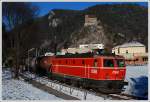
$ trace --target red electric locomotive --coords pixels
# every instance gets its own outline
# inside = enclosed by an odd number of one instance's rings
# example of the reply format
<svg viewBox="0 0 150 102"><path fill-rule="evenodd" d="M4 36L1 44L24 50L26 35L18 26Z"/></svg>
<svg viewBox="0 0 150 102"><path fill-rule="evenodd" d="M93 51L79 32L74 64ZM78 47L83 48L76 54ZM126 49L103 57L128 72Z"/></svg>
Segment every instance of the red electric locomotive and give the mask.
<svg viewBox="0 0 150 102"><path fill-rule="evenodd" d="M90 56L77 56L79 57L71 56L50 56L52 57L44 56L38 59L38 65L40 69L43 69L48 72L51 77L52 78L60 81L64 81L68 83L80 85L84 85L82 86L93 88L102 92L107 93L119 93L121 92L124 85L124 81L126 70L125 61L123 57L122 56L110 55L109 56L103 55L94 55Z"/></svg>

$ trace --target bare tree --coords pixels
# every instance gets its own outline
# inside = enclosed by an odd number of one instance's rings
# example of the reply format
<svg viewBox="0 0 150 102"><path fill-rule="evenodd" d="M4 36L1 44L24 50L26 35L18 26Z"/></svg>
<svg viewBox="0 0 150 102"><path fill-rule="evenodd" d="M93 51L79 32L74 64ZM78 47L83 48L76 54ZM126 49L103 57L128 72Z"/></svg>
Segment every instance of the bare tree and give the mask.
<svg viewBox="0 0 150 102"><path fill-rule="evenodd" d="M22 49L21 47L22 43L26 43L27 42L22 42L23 39L24 41L24 36L25 36L27 35L22 35L22 31L24 30L21 30L25 27L27 27L27 23L28 21L33 19L37 16L37 12L38 8L37 7L32 5L31 3L17 2L3 2L2 5L2 10L3 20L6 26L7 26L7 30L9 30L13 32L14 33L10 33L14 36L10 39L15 41L14 43L15 55L14 53L15 57L14 59L15 61L15 68L14 66L15 76L13 77L18 78L19 72L18 73L20 64L21 61Z"/></svg>

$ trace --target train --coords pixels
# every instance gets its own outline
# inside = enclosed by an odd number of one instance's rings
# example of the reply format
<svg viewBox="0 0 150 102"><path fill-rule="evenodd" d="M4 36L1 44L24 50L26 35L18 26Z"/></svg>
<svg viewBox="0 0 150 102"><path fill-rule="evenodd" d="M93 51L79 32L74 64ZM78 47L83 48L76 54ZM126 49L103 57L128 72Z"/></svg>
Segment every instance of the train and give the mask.
<svg viewBox="0 0 150 102"><path fill-rule="evenodd" d="M123 88L127 83L124 81L126 73L126 68L125 61L124 57L116 55L96 55L88 53L86 54L76 54L64 55L44 56L37 57L35 61L35 73L39 74L40 75L47 75L50 79L55 80L80 87L81 86L85 88L91 89L104 93L121 93Z"/></svg>

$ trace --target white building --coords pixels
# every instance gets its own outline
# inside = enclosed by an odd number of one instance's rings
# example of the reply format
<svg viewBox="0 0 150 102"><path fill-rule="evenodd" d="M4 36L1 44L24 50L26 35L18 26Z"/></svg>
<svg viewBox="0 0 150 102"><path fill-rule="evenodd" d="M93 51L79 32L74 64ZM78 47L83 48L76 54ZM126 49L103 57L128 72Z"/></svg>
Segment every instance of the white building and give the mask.
<svg viewBox="0 0 150 102"><path fill-rule="evenodd" d="M138 42L134 41L126 43L125 43L121 45L116 46L112 49L112 53L115 53L117 55L122 55L126 58L132 58L136 56L146 56L147 55L146 50L146 49L145 45L142 44Z"/></svg>
<svg viewBox="0 0 150 102"><path fill-rule="evenodd" d="M132 41L134 42L125 43L121 45L117 46L112 49L112 53L118 54L127 53L146 53L146 49L145 45L142 44L138 42Z"/></svg>
<svg viewBox="0 0 150 102"><path fill-rule="evenodd" d="M82 48L95 49L104 49L104 45L102 44L83 44L78 46L80 47L78 48Z"/></svg>

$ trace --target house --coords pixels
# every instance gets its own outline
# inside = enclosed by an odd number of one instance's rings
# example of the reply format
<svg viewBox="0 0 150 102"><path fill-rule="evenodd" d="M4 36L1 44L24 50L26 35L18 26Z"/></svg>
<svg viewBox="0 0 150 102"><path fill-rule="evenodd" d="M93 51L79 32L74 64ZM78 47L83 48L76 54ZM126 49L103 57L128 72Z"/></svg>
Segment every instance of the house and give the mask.
<svg viewBox="0 0 150 102"><path fill-rule="evenodd" d="M128 64L144 64L148 63L148 53L146 53L146 49L145 45L142 44L142 43L135 41L131 41L133 42L128 42L121 45L116 46L112 49L112 53L115 53L117 55L121 55L125 57L127 65Z"/></svg>
<svg viewBox="0 0 150 102"><path fill-rule="evenodd" d="M138 42L134 41L126 43L125 43L121 45L117 46L112 49L112 53L119 54L117 55L121 54L134 53L146 53L146 49L145 45L142 44Z"/></svg>

